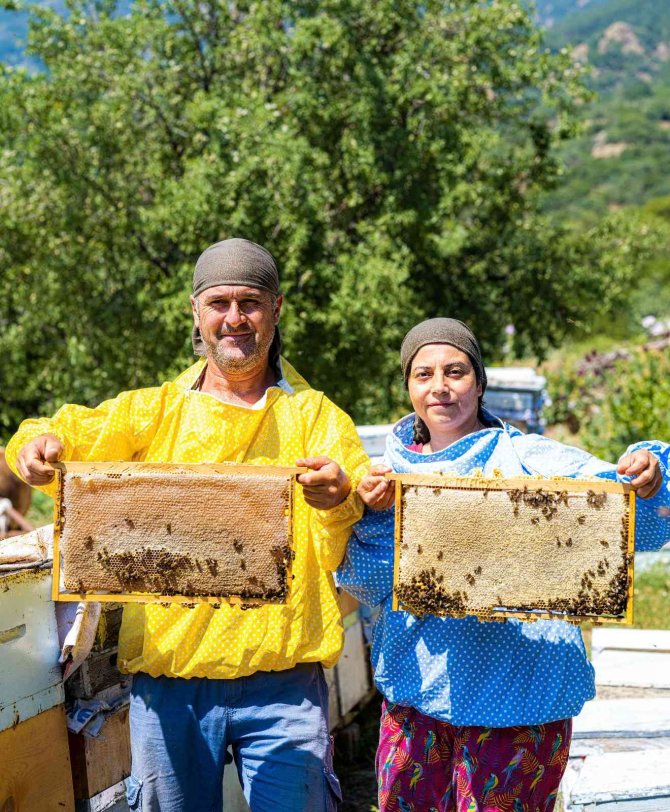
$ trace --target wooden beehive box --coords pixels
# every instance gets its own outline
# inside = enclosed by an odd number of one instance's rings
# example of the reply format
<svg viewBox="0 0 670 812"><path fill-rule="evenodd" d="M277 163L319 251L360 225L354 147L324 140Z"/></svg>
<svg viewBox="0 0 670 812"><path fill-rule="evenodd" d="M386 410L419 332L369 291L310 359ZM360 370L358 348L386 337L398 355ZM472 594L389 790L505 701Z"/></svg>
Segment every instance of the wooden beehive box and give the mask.
<svg viewBox="0 0 670 812"><path fill-rule="evenodd" d="M116 785L130 775L131 763L129 707L125 705L107 718L98 737L90 737L80 733L76 734L68 731L75 799L78 801L87 800Z"/></svg>
<svg viewBox="0 0 670 812"><path fill-rule="evenodd" d="M64 706L58 705L0 732L0 811L5 812L44 812L51 811L74 812L75 808Z"/></svg>
<svg viewBox="0 0 670 812"><path fill-rule="evenodd" d="M57 465L57 497L55 501L54 578L54 597L59 600L153 601L191 603L202 601L285 602L291 579L294 480L301 469L288 467L216 464L203 465L141 463L69 463Z"/></svg>
<svg viewBox="0 0 670 812"><path fill-rule="evenodd" d="M548 617L576 621L605 619L609 622L631 622L635 508L634 493L628 485L602 480L586 481L525 478L511 479L410 474L389 474L396 482L394 605L418 615L429 614L459 617L472 614L486 621L513 616L529 619Z"/></svg>

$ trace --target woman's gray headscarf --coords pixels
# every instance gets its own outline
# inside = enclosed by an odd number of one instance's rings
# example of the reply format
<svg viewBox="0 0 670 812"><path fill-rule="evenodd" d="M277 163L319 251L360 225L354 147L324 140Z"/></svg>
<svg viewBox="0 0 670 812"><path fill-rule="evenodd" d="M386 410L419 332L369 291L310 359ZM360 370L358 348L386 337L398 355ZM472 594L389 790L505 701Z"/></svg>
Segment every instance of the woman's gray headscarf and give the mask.
<svg viewBox="0 0 670 812"><path fill-rule="evenodd" d="M202 253L197 261L193 276L193 295L196 299L206 289L222 285L242 285L269 291L274 297L279 294L279 276L275 260L271 253L261 246L246 239L234 238L218 242L210 246ZM281 348L281 336L277 326L269 352L269 362L279 379L281 375L279 360ZM194 325L192 333L193 348L196 355L206 357L207 350L199 329Z"/></svg>
<svg viewBox="0 0 670 812"><path fill-rule="evenodd" d="M477 382L482 388L482 394L479 399L478 412L479 419L484 422L482 411L482 399L488 383L479 345L475 336L466 324L458 320L449 318L434 318L423 321L411 329L403 340L400 353L401 365L405 383L407 385L413 359L421 347L431 344L448 344L462 351L469 357L474 369ZM429 441L430 435L424 422L417 415L414 427L414 442L425 443Z"/></svg>

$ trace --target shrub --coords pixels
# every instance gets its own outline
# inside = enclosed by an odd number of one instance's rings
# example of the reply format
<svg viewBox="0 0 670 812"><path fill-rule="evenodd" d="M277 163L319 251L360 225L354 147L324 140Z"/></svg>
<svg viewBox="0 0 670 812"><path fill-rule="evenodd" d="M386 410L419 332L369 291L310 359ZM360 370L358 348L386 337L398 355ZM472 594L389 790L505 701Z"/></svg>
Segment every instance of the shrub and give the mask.
<svg viewBox="0 0 670 812"><path fill-rule="evenodd" d="M616 460L631 443L647 439L670 440L670 348L662 347L599 354L593 353L585 357L575 369L564 369L548 374L548 387L553 403L546 416L549 423L566 423L571 430L579 434L579 444L600 458Z"/></svg>

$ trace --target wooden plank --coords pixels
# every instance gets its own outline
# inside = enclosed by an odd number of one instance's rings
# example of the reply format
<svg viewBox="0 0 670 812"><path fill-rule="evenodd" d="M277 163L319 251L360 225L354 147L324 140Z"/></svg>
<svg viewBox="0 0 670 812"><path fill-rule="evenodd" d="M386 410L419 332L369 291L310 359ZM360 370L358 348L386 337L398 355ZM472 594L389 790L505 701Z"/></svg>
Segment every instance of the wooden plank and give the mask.
<svg viewBox="0 0 670 812"><path fill-rule="evenodd" d="M0 810L8 812L74 812L74 801L64 708L60 705L0 733Z"/></svg>
<svg viewBox="0 0 670 812"><path fill-rule="evenodd" d="M218 609L224 602L233 605L259 605L272 604L276 605L276 601L270 601L253 598L242 598L235 596L217 597L162 595L155 593L144 593L112 594L89 592L56 592L52 600L60 602L84 602L89 601L103 603L157 603L166 605L175 604L185 605L190 607L194 604L207 603Z"/></svg>
<svg viewBox="0 0 670 812"><path fill-rule="evenodd" d="M239 464L233 463L172 463L115 461L105 462L84 462L70 461L50 463L56 471L78 473L102 472L129 476L139 472L149 472L162 471L168 473L177 473L181 475L196 475L206 473L234 475L248 475L253 476L259 474L282 477L308 473L310 469L304 467L292 466Z"/></svg>
<svg viewBox="0 0 670 812"><path fill-rule="evenodd" d="M67 682L67 691L68 697L90 699L103 690L128 679L126 675L121 674L117 666L118 648L114 647L101 652L92 652L77 671L73 674Z"/></svg>
<svg viewBox="0 0 670 812"><path fill-rule="evenodd" d="M629 494L629 512L628 535L628 554L630 562L628 569L627 596L625 619L626 625L633 625L634 621L634 585L635 539L636 515L636 495L634 491L630 489Z"/></svg>
<svg viewBox="0 0 670 812"><path fill-rule="evenodd" d="M670 737L670 699L653 698L649 699L641 698L637 699L622 699L600 700L586 703L582 711L573 721L573 739L617 737Z"/></svg>
<svg viewBox="0 0 670 812"><path fill-rule="evenodd" d="M595 478L591 479L553 478L529 477L491 478L479 476L465 476L461 477L445 474L418 474L389 472L384 476L388 479L401 482L408 485L423 485L431 487L440 487L466 489L508 490L516 488L560 492L567 490L577 492L585 492L591 490L609 493L633 493L630 484Z"/></svg>
<svg viewBox="0 0 670 812"><path fill-rule="evenodd" d="M402 528L400 518L402 514L402 489L401 482L396 483L394 499L395 505L394 538L394 564L393 581L394 587L399 581L402 535ZM400 608L400 604L395 588L392 595L392 610L397 612ZM387 477L391 478L391 474L387 474Z"/></svg>
<svg viewBox="0 0 670 812"><path fill-rule="evenodd" d="M126 706L116 713L109 716L102 729L99 736L94 738L79 734L68 733L75 799L89 799L121 781L130 775L131 763L130 736L128 718L130 709Z"/></svg>
<svg viewBox="0 0 670 812"><path fill-rule="evenodd" d="M640 805L628 807L632 809L645 809L641 802L654 800L657 805L648 809L670 810L670 751L664 750L651 751L609 753L587 756L571 790L570 797L571 808L575 810L590 809L601 811L607 808L614 808L613 804L636 803Z"/></svg>

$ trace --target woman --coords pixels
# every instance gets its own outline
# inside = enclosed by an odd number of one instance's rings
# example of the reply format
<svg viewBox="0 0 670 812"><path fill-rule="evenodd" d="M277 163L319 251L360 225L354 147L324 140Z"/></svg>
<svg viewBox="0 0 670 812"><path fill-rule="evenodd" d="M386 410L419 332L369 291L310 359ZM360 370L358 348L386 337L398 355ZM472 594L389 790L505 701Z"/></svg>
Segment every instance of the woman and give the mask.
<svg viewBox="0 0 670 812"><path fill-rule="evenodd" d="M668 504L666 475L669 447L660 443L639 443L629 449L616 468L583 452L537 435L526 435L490 414L482 405L487 380L478 343L466 325L451 319L432 319L415 326L404 339L401 350L402 370L415 413L399 421L388 439L384 466L375 466L357 489L368 509L356 527L337 577L341 585L363 602L380 608L372 652L376 684L384 697L377 762L380 812L479 812L497 810L516 812L551 812L570 749L571 719L594 694L594 674L585 652L579 628L559 620L480 622L475 617L445 618L429 615L419 618L391 608L393 572L393 484L384 478L385 472L445 472L464 476L478 469L488 476L498 469L505 476L532 475L618 479L625 476L644 501L637 504L637 549L659 548L667 538L667 525L658 509Z"/></svg>

